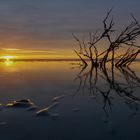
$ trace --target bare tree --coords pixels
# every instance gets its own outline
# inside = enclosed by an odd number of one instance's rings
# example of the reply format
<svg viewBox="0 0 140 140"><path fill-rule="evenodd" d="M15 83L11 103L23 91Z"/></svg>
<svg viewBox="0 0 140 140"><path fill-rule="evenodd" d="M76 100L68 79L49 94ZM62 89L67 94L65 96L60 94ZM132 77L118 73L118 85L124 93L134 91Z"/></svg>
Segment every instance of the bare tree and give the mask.
<svg viewBox="0 0 140 140"><path fill-rule="evenodd" d="M107 63L110 62L111 62L112 66L113 69L114 66L118 67L122 67L129 66L136 58L140 52L140 47L137 40L140 36L140 27L139 23L135 17L131 13L132 20L130 24L128 24L117 36L117 31L113 29L115 24L113 16L111 16L112 8L107 14L103 21L103 29L102 33L98 33L98 31L92 34L91 32L89 35L89 39L86 43L84 39L80 40L79 38L74 35L73 36L75 39L79 44L79 49L74 51L76 52L83 64L87 66L89 64L85 61L88 60L91 62L93 68L94 67L99 67L105 68ZM99 48L100 49L98 44L104 40L105 39L108 43L107 49L101 52L99 52ZM121 50L124 47L126 52L123 54L117 55L117 51Z"/></svg>

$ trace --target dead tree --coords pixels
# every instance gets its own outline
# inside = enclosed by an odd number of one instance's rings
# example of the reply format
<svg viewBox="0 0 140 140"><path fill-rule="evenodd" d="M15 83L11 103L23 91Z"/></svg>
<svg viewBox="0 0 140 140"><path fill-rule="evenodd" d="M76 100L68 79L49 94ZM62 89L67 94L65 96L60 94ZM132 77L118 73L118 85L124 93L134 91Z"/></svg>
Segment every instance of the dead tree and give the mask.
<svg viewBox="0 0 140 140"><path fill-rule="evenodd" d="M140 47L137 43L137 40L140 36L140 26L138 22L134 16L132 14L132 19L131 23L124 28L117 36L116 33L118 31L116 31L113 29L115 24L114 22L113 15L111 18L111 11L113 10L110 10L107 14L103 22L104 27L102 33L99 34L97 31L94 34L90 33L89 38L89 39L86 43L84 39L81 40L79 39L74 35L73 35L76 40L79 44L79 50L75 50L76 53L79 57L83 64L87 66L89 64L85 61L88 60L91 62L92 66L92 67L96 67L101 66L99 67L105 68L107 63L110 62L111 62L112 66L113 69L114 66L119 67L117 66L122 67L129 66L136 58L140 52ZM101 52L98 50L100 49L98 44L104 40L106 40L108 43L107 49ZM126 52L125 53L118 56L117 57L116 52L119 52L123 48L125 48ZM115 35L115 40L114 38Z"/></svg>
<svg viewBox="0 0 140 140"><path fill-rule="evenodd" d="M104 21L103 20L105 34L102 34L107 38L109 42L109 46L105 53L101 62L101 66L105 67L106 63L107 63L109 58L109 54L111 54L112 58L111 57L112 66L114 65L115 55L115 51L123 47L130 47L134 49L137 48L138 50L140 46L137 45L137 38L140 37L140 27L138 21L132 15L132 22L122 30L120 34L113 40L111 37L111 33L112 31L115 32L112 28L114 25L113 18L109 21L109 25L107 25L107 21L109 16L111 12L112 11L109 11ZM140 52L139 50L134 53L129 53L129 58L128 55L123 55L121 59L122 60L126 60L125 61L121 61L121 64L118 66L126 66L127 64L131 64L130 62L134 61L137 56Z"/></svg>

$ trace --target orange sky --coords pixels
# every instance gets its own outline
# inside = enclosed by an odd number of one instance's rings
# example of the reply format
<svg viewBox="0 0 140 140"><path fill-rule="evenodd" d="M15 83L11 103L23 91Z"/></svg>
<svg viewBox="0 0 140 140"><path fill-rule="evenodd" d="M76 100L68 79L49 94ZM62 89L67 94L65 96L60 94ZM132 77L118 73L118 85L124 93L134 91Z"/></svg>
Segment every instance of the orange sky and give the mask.
<svg viewBox="0 0 140 140"><path fill-rule="evenodd" d="M70 59L77 58L77 57L74 52L75 51L68 49L70 50L66 49L68 50L59 49L45 50L26 49L27 50L23 49L7 48L3 48L0 52L0 58L4 58L4 56L13 56L13 58L18 59Z"/></svg>
<svg viewBox="0 0 140 140"><path fill-rule="evenodd" d="M136 0L122 0L121 2L117 0L111 0L107 1L103 0L67 0L51 0L53 1L47 0L40 1L34 0L30 1L22 0L2 0L0 3L0 57L10 55L16 56L18 58L43 58L54 59L61 58L66 59L73 58L77 58L73 50L78 47L72 35L73 33L79 36L85 36L89 35L89 32L94 32L97 30L101 31L103 28L102 21L105 17L105 13L112 7L114 7L112 14L113 14L115 22L114 30L121 30L124 26L129 24L131 20L130 13L133 13L140 22L140 11L139 4L140 6L140 1ZM100 47L101 49L105 49L103 42Z"/></svg>

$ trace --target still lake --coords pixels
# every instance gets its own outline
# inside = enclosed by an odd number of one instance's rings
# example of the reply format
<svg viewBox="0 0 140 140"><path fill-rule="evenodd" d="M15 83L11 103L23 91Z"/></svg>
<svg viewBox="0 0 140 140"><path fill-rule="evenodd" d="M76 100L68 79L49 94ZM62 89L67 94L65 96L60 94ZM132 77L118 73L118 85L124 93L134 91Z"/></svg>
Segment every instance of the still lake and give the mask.
<svg viewBox="0 0 140 140"><path fill-rule="evenodd" d="M110 140L132 140L136 140L140 139L140 67L140 63L136 62L129 68L116 69L112 70L108 67L106 70L98 69L90 69L90 67L83 69L79 66L74 64L78 62L63 61L43 62L13 62L9 61L7 62L0 62L0 139L3 140L78 140L101 140L105 139ZM23 99L30 99L38 108L29 111L26 107L5 107L8 103ZM36 112L54 103L57 102L57 105L49 110L49 115L37 116Z"/></svg>

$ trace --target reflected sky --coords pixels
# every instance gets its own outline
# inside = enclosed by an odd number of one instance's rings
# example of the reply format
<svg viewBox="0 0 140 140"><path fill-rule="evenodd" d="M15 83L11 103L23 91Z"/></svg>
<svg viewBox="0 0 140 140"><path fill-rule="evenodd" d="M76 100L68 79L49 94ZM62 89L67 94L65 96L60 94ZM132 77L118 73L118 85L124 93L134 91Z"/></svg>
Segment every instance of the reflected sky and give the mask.
<svg viewBox="0 0 140 140"><path fill-rule="evenodd" d="M102 19L104 18L105 14L110 8L114 7L113 13L118 24L116 28L120 29L121 26L128 23L131 20L129 15L133 12L137 19L140 19L139 12L140 14L139 4L140 6L140 0L106 0L108 1L100 0L70 0L72 1L66 0L11 0L0 0L0 47L4 53L10 53L2 49L5 48L12 48L30 50L44 50L47 55L51 51L58 54L65 53L63 52L65 49L70 56L73 52L73 48L75 47L75 42L72 36L72 33L80 34L84 34L90 31L94 31L102 28ZM20 52L13 51L19 53L26 53L18 51Z"/></svg>
<svg viewBox="0 0 140 140"><path fill-rule="evenodd" d="M36 116L36 110L28 111L26 107L1 108L0 113L0 123L3 124L2 122L6 122L6 125L0 125L0 136L2 140L16 140L14 139L29 140L33 139L35 140L47 138L50 140L60 140L64 139L73 140L79 140L92 139L101 140L105 138L108 140L122 140L126 139L129 140L133 139L135 140L139 139L140 135L139 131L140 127L138 122L140 122L140 101L135 100L135 98L128 98L130 97L134 97L129 94L124 94L124 92L117 94L112 87L108 85L105 74L98 69L98 84L96 84L103 93L97 90L94 97L90 95L90 89L89 84L86 84L86 89L82 90L79 92L76 91L79 86L79 79L75 80L76 77L78 76L81 69L75 65L71 65L67 62L20 62L13 62L9 60L5 62L0 62L0 104L6 105L8 103L14 100L29 99L34 102L37 106L39 110L52 104L55 97L59 97L65 94L64 98L58 100L59 104L54 108L50 109L50 113L58 114L59 116L55 118L48 116ZM125 69L130 73L126 82L124 75L126 73L121 73L119 69L115 69L115 83L113 84L126 88L127 81L133 88L135 86L133 76L140 77L140 72L139 63L135 63L130 69ZM139 93L140 86L139 86L134 89L133 95L140 98ZM84 80L90 68L86 68L81 75L85 74L83 78ZM105 93L109 87L112 88L109 96ZM80 112L76 112L72 109L75 109L78 108ZM87 83L89 83L89 77L87 77ZM109 68L107 72L112 73ZM93 70L93 75L95 74L95 70ZM106 102L106 108L103 107ZM109 74L109 79L112 76ZM137 84L140 85L140 80ZM94 82L94 77L92 77L92 78ZM94 83L93 85L95 90Z"/></svg>

